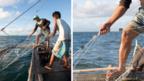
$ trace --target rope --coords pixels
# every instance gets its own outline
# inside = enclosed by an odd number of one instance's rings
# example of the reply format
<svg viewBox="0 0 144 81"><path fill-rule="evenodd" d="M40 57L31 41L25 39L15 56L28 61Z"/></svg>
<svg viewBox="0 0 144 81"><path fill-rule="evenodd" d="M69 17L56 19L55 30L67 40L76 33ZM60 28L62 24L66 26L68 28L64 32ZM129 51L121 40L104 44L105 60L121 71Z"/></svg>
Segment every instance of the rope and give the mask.
<svg viewBox="0 0 144 81"><path fill-rule="evenodd" d="M88 49L89 49L91 45L94 45L92 44L96 41L94 41L95 37L95 35L84 47L84 49L82 49L76 52L75 55L79 55L77 56L78 58L76 59L80 59L80 58L82 55L81 54L85 55L88 51ZM74 62L75 66L80 62L76 60Z"/></svg>
<svg viewBox="0 0 144 81"><path fill-rule="evenodd" d="M11 48L12 47L13 48L16 44L15 45L16 41L17 40L11 39L12 43L13 41L12 46L8 46L10 45L6 46L6 48ZM10 37L10 35L6 32L3 30L2 32L5 34Z"/></svg>
<svg viewBox="0 0 144 81"><path fill-rule="evenodd" d="M90 41L84 45L84 49L81 49L77 51L74 55L76 55L73 57L78 57L74 59L74 67L76 67L76 66L79 62L79 60L83 54L83 56L90 50L88 50L93 44L94 46L94 42L95 43L97 38L99 37L99 33L95 34L97 35L94 35Z"/></svg>
<svg viewBox="0 0 144 81"><path fill-rule="evenodd" d="M45 5L40 5L38 6L39 8L35 10L37 11L35 11L37 15L38 15L40 11L44 8ZM41 4L45 3L44 2L44 0L39 3Z"/></svg>
<svg viewBox="0 0 144 81"><path fill-rule="evenodd" d="M4 26L1 30L2 31L4 31L5 27L6 28L18 19L26 13L31 9L38 4L41 0L38 0L36 3L31 6L26 10L14 19Z"/></svg>
<svg viewBox="0 0 144 81"><path fill-rule="evenodd" d="M5 29L14 22L26 13L40 2L42 0L39 0L29 8L26 10L21 14L7 24L1 29L0 28L0 32L2 32L8 36L11 36L6 32L3 30ZM14 45L13 46L10 50L9 53L13 52L13 49L17 48L22 44L26 44L26 41L30 41L28 40L28 36L27 38L18 43ZM19 52L19 54L21 54L25 53L26 54L33 50L34 48L29 49L27 48L23 49L22 48ZM5 66L6 67L1 70L0 71L0 72L7 68L7 67L13 63L20 57L22 56L19 56L17 57L13 60L7 65ZM34 42L30 42L25 46L27 47L32 43ZM17 40L11 39L12 41L16 41ZM35 12L38 13L38 11Z"/></svg>
<svg viewBox="0 0 144 81"><path fill-rule="evenodd" d="M6 28L18 19L30 10L38 4L41 0L39 0L31 6L18 16L7 24L3 27L0 31L2 31L5 35L10 36L8 33L3 30ZM22 40L23 41L18 43L16 44L15 44L11 47L16 48L18 47L18 46L26 41L27 41L28 37L26 39ZM14 42L12 43L16 43L16 40L12 39L10 40ZM29 44L28 43L28 45L29 45Z"/></svg>
<svg viewBox="0 0 144 81"><path fill-rule="evenodd" d="M7 24L3 27L0 31L2 31L5 35L10 36L7 32L4 31L5 27L6 28L18 19L30 10L38 4L41 0L39 0L31 6L18 16ZM15 46L12 46L16 48L18 45L19 44L21 44L25 42L26 40L27 42L27 38L25 39L21 42L17 44L13 45ZM16 40L12 39L11 41L13 41L13 43L16 43Z"/></svg>

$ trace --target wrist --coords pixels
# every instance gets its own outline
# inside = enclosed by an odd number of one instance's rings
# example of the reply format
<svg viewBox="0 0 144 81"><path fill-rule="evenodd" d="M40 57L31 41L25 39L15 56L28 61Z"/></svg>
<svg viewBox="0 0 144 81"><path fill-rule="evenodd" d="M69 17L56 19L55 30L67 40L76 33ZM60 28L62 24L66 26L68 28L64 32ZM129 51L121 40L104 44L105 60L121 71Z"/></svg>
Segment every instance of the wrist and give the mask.
<svg viewBox="0 0 144 81"><path fill-rule="evenodd" d="M111 25L115 22L112 18L109 18L107 22L110 26Z"/></svg>
<svg viewBox="0 0 144 81"><path fill-rule="evenodd" d="M109 20L105 22L106 27L109 28L111 27L113 23Z"/></svg>

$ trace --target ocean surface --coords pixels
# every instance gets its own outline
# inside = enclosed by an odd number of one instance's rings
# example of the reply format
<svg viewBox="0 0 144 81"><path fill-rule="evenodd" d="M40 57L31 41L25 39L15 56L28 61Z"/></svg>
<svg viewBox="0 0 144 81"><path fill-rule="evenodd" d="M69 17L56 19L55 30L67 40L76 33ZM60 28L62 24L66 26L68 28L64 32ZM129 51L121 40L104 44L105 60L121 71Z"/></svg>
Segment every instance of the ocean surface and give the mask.
<svg viewBox="0 0 144 81"><path fill-rule="evenodd" d="M107 67L109 65L116 66L118 62L118 52L120 44L121 32L113 32L106 34L108 35L101 36L95 39L96 40L94 44L93 44L88 48L87 46L85 50L84 47L84 45L97 33L95 32L74 32L73 39L74 37L73 41L74 41L73 45L74 51L74 62L75 64L77 62L76 66L74 63L74 67L77 69L85 69L90 68ZM133 50L135 46L135 40L138 40L138 44L139 42L143 47L144 45L144 35L140 35L133 41L132 48L132 49L130 53L127 61L127 65L129 65L131 60L132 55L134 50ZM87 51L87 52L79 54L75 53L80 49L86 51Z"/></svg>
<svg viewBox="0 0 144 81"><path fill-rule="evenodd" d="M23 49L13 48L15 49L11 49L9 52L2 54L0 54L0 81L25 81L27 80L28 68L30 63L31 55L32 54L30 50L29 52L30 49ZM0 36L0 49L2 49L10 46L19 44L23 43L24 44L28 44L32 42L26 41L25 42L26 36ZM17 52L19 49L19 53ZM24 51L25 50L27 51Z"/></svg>
<svg viewBox="0 0 144 81"><path fill-rule="evenodd" d="M12 48L11 50L6 53L1 53L0 56L0 81L27 81L28 71L31 59L32 52L32 48ZM34 37L33 37L29 40L25 40L27 36L0 36L0 50L4 48L5 48L15 45L19 46L24 45L30 45L34 43ZM51 41L55 41L55 37L54 39Z"/></svg>
<svg viewBox="0 0 144 81"><path fill-rule="evenodd" d="M84 53L80 55L79 61L77 65L76 64L76 68L84 68L82 69L90 68L103 67L107 67L110 63L112 66L116 66L118 61L118 51L120 43L121 32L112 32L104 36L101 36L97 38L95 43L89 48L87 53ZM30 64L31 56L32 52L30 48L24 49L20 49L16 48L18 49L12 49L8 52L4 54L0 54L0 81L25 81L27 80L29 64ZM74 56L78 56L75 53L77 51L80 49L83 49L83 46L97 33L93 32L74 32L74 36L73 34L74 40L73 45L74 51ZM12 45L19 44L30 44L34 43L34 37L29 41L24 41L26 38L26 36L0 36L0 49L5 48ZM144 35L140 35L136 38L141 45L144 46ZM135 45L135 40L134 40L132 45L132 49L128 59L127 64L130 62L133 51L133 49ZM75 60L75 57L74 58Z"/></svg>

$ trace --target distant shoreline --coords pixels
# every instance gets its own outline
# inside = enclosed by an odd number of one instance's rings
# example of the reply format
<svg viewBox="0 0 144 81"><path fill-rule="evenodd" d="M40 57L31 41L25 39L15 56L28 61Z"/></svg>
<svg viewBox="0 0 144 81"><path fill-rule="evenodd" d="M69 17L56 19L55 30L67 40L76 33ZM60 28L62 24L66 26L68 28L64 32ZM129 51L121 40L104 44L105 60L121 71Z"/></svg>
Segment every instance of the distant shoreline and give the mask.
<svg viewBox="0 0 144 81"><path fill-rule="evenodd" d="M9 35L10 36L16 37L14 36L21 37L19 36L27 37L29 35ZM8 35L4 35L0 35L2 38L2 36L5 37L7 36L8 38Z"/></svg>
<svg viewBox="0 0 144 81"><path fill-rule="evenodd" d="M76 31L72 33L76 33L78 32L81 33L79 32L85 33L83 32L92 33L96 33L93 31ZM118 31L110 31L113 32L120 32ZM98 32L97 30L96 32Z"/></svg>

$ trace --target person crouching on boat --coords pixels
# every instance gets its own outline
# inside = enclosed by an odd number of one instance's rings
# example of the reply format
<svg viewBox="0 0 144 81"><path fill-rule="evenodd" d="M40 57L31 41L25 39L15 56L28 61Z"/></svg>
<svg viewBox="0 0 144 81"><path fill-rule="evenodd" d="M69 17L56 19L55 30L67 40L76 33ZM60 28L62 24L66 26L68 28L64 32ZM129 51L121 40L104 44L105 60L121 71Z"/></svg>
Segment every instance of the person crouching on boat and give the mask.
<svg viewBox="0 0 144 81"><path fill-rule="evenodd" d="M129 53L131 49L132 42L139 34L144 33L144 0L139 0L141 5L141 8L140 6L139 10L135 16L127 25L124 29L123 29L121 38L121 42L119 50L119 61L118 68L115 70L111 72L110 76L117 74L119 74L119 75L123 73L125 71L126 67L126 61ZM116 8L114 12L110 18L104 23L100 26L100 34L102 35L107 33L107 31L108 33L111 27L120 17L124 15L130 6L130 5L132 2L132 0L120 0L120 2L118 6Z"/></svg>
<svg viewBox="0 0 144 81"><path fill-rule="evenodd" d="M64 63L64 68L68 69L69 68L68 61L67 57L68 57L70 49L71 32L69 25L62 19L61 20L61 15L59 11L55 11L52 15L53 16L54 24L54 29L53 34L52 32L50 36L55 36L56 32L59 31L59 35L56 43L52 51L52 53L49 64L46 65L45 68L50 70L52 67L54 60L55 56L60 59L63 59Z"/></svg>
<svg viewBox="0 0 144 81"><path fill-rule="evenodd" d="M49 28L50 22L50 21L46 19L42 18L38 17L40 16L35 16L33 19L36 23L35 27L32 32L29 36L30 37L37 31L38 27L41 29L40 32L36 37L36 45L34 45L34 47L38 45L39 45L40 39L40 37L44 36L45 40L47 44L47 46L49 46L49 42L50 38L49 39L50 30L50 26Z"/></svg>

